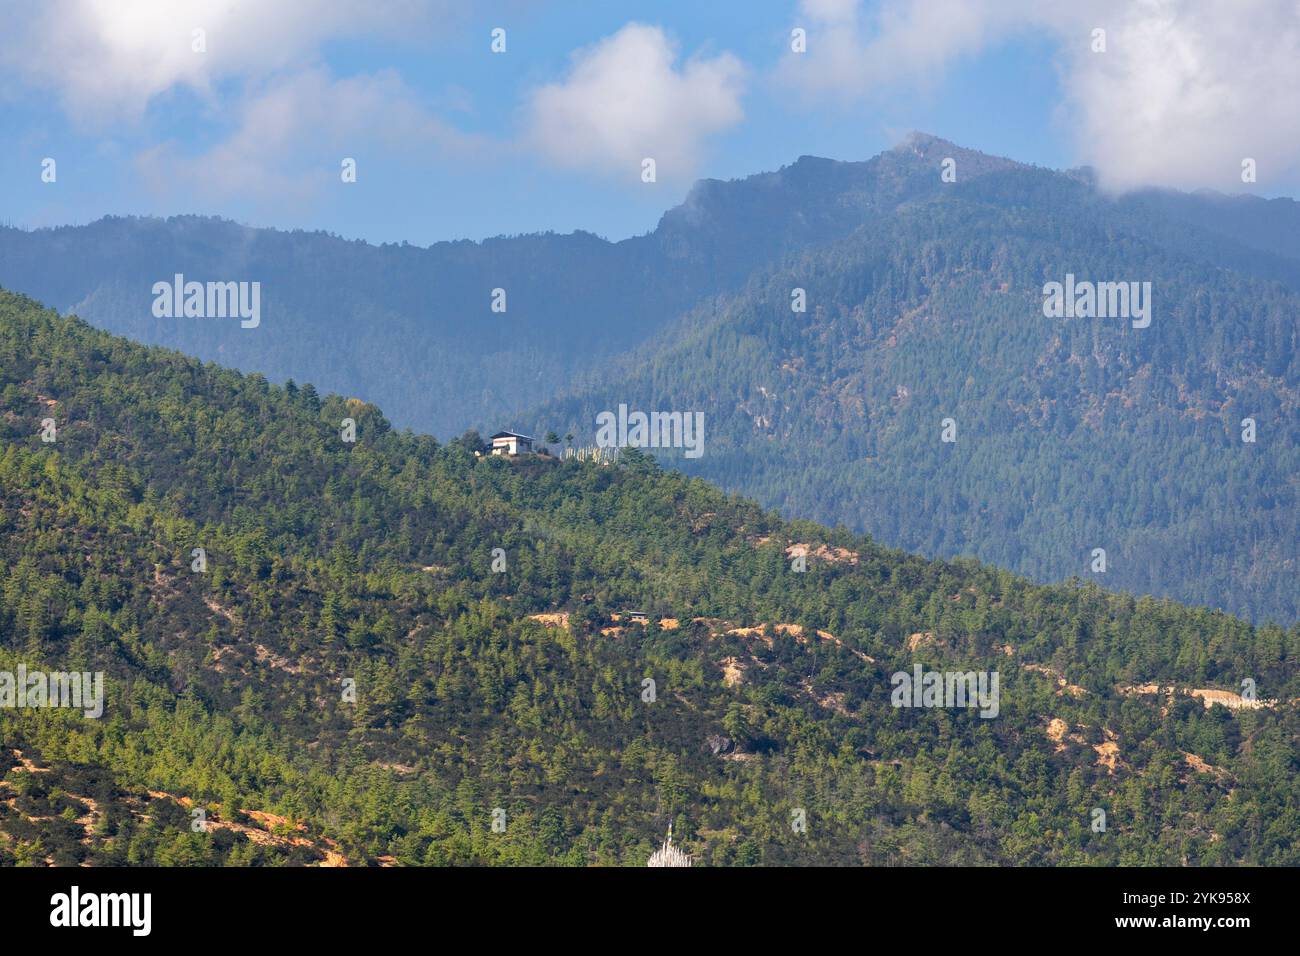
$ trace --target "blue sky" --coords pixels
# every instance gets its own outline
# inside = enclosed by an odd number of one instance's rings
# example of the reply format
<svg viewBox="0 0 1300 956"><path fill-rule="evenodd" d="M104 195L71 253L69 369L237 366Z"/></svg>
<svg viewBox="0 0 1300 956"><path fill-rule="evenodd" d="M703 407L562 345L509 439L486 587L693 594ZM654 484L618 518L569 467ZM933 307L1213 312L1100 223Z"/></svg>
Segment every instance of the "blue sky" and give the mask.
<svg viewBox="0 0 1300 956"><path fill-rule="evenodd" d="M865 160L918 128L969 147L1051 167L1096 164L1110 189L1155 185L1296 195L1298 38L1284 1L1248 0L1255 22L1248 33L1212 5L1101 0L1083 14L1076 5L1024 0L792 0L788 2L551 2L455 3L444 0L376 0L363 20L324 0L134 0L51 0L37 6L2 0L13 28L0 38L1 222L28 227L87 222L106 214L215 214L256 225L327 230L353 239L417 243L548 230L585 229L613 239L648 231L699 177L734 178L787 165L802 154ZM1242 183L1238 167L1245 156L1258 161L1258 183ZM639 159L656 156L657 182L642 183ZM342 158L357 160L357 182L340 181ZM807 30L807 52L791 50L794 27ZM505 28L506 52L493 54L491 31ZM40 178L45 158L57 161L55 182ZM1105 49L1096 49L1097 28L1105 29Z"/></svg>

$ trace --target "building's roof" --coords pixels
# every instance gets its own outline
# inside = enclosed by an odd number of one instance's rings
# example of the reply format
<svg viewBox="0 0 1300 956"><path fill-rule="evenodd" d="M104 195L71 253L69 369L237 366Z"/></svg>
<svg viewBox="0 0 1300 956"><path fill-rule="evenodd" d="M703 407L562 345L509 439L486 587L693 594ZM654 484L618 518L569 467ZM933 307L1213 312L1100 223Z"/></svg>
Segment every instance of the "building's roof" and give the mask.
<svg viewBox="0 0 1300 956"><path fill-rule="evenodd" d="M489 440L495 441L494 440L502 438L511 438L520 439L528 441L534 441L533 437L509 431L502 431L491 436Z"/></svg>

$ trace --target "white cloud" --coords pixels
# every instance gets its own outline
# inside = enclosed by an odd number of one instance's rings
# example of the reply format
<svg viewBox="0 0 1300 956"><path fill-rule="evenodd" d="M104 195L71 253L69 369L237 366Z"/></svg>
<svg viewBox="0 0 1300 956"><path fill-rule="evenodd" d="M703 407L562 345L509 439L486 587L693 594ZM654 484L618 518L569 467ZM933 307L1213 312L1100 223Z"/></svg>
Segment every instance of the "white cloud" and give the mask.
<svg viewBox="0 0 1300 956"><path fill-rule="evenodd" d="M1078 160L1096 167L1104 185L1118 190L1145 186L1240 188L1241 159L1251 157L1258 161L1260 180L1300 170L1300 111L1295 104L1300 85L1300 0L1102 0L1088 5L1038 0L884 0L870 17L855 0L803 0L799 11L809 34L807 54L785 56L778 78L814 98L834 93L851 98L882 96L903 86L930 85L957 59L976 54L1025 30L1055 37L1062 91L1061 119L1073 137ZM1092 52L1092 29L1106 30L1106 53Z"/></svg>
<svg viewBox="0 0 1300 956"><path fill-rule="evenodd" d="M407 39L447 25L452 0L370 0L362 16L350 5L328 0L44 0L8 15L0 45L0 69L26 86L53 91L73 120L96 131L143 119L153 102L179 89L198 94L204 107L193 114L213 127L196 141L215 144L201 153L172 141L155 144L136 155L135 166L155 193L182 192L191 209L233 198L255 203L306 200L328 181L338 182L339 162L344 156L365 157L377 142L403 157L419 158L425 146L453 156L476 142L445 124L390 70L335 79L322 63L322 46L334 38L380 35ZM204 30L204 52L195 51L193 30Z"/></svg>
<svg viewBox="0 0 1300 956"><path fill-rule="evenodd" d="M800 5L801 22L809 34L807 53L787 55L781 67L782 78L816 98L830 92L852 97L882 92L899 83L915 84L938 78L939 71L958 56L979 50L998 31L1022 19L1029 4L1022 0L991 2L976 0L886 0L870 19L857 0L803 0Z"/></svg>
<svg viewBox="0 0 1300 956"><path fill-rule="evenodd" d="M328 0L43 0L38 3L10 3L4 15L4 36L0 41L0 69L16 75L28 84L58 93L68 114L88 125L106 125L123 118L138 119L155 97L182 87L210 97L216 85L227 79L260 79L281 70L302 68L314 62L321 44L332 37L361 34L401 35L435 26L450 5L443 0L369 0L361 16L353 5ZM193 30L205 31L206 53L193 50Z"/></svg>
<svg viewBox="0 0 1300 956"><path fill-rule="evenodd" d="M1261 184L1300 164L1300 4L1293 0L1235 0L1231 3L1146 3L1128 6L1108 31L1106 54L1075 53L1063 78L1071 114L1077 118L1078 148L1083 159L1097 167L1106 184L1119 189L1154 183L1185 188L1240 186L1241 160L1248 156L1258 161Z"/></svg>
<svg viewBox="0 0 1300 956"><path fill-rule="evenodd" d="M677 50L661 28L631 22L615 34L574 54L571 70L564 80L535 89L528 105L526 140L558 165L601 169L630 176L639 174L642 158L654 157L660 178L691 174L707 137L736 125L743 117L741 102L746 70L735 56L725 52L708 59L697 56L677 67Z"/></svg>
<svg viewBox="0 0 1300 956"><path fill-rule="evenodd" d="M415 95L392 70L334 80L324 68L312 68L275 81L248 97L238 110L238 124L230 136L202 154L188 155L172 142L150 149L136 158L143 177L161 191L178 189L211 201L229 197L266 200L305 199L327 184L338 183L342 157L358 158L364 176L365 158L381 145L386 155L399 154L411 160L429 159L420 152L427 149L441 157L470 155L481 141L454 129L426 110Z"/></svg>

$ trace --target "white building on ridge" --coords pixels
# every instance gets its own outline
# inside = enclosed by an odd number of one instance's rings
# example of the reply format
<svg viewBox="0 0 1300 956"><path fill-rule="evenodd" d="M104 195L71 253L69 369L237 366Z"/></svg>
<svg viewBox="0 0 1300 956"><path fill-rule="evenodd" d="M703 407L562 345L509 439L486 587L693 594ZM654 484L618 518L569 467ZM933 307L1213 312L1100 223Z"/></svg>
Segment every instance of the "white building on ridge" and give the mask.
<svg viewBox="0 0 1300 956"><path fill-rule="evenodd" d="M512 455L527 454L533 452L534 438L509 431L503 431L491 436L491 455Z"/></svg>

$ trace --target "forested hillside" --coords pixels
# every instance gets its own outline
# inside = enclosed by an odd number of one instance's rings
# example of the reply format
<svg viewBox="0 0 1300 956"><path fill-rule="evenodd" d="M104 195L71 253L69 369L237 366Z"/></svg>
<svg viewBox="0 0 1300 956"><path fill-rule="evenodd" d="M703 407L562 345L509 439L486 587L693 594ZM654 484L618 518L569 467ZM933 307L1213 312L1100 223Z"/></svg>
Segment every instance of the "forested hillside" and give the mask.
<svg viewBox="0 0 1300 956"><path fill-rule="evenodd" d="M703 181L648 234L613 243L589 234L521 236L420 247L351 242L326 234L254 229L214 218L106 219L84 226L30 231L0 228L0 283L117 333L283 381L292 378L379 404L397 425L448 438L468 427L566 433L592 445L595 414L625 403L645 410L702 411L707 421L704 457L674 463L784 513L868 533L889 545L935 557L972 556L1045 582L1090 573L1095 548L1108 554L1097 584L1220 608L1262 623L1300 621L1297 573L1300 378L1296 345L1300 290L1300 205L1291 200L1148 191L1117 198L1098 192L1087 169L1060 173L981 154L919 133L864 163L803 157L783 169L729 182ZM1125 319L1045 319L1042 286L1069 273L1082 280L1152 282L1153 324L1136 330ZM234 320L154 317L151 286L179 274L193 281L261 281L263 320L254 330ZM807 312L791 311L793 289L807 294ZM956 425L956 442L939 441L945 418ZM1255 442L1241 441L1246 418L1254 421Z"/></svg>
<svg viewBox="0 0 1300 956"><path fill-rule="evenodd" d="M1205 198L1149 195L1118 200L1100 195L1081 177L1014 168L951 184L947 193L909 202L842 241L796 256L751 280L744 292L703 306L586 391L520 417L524 427L553 428L591 443L598 412L619 407L704 412L705 450L698 459L674 457L673 464L792 514L864 531L888 543L931 556L969 555L1048 582L1092 573L1094 549L1106 549L1107 565L1097 583L1221 608L1253 619L1293 623L1300 617L1300 440L1299 263L1293 242L1267 254L1226 235L1242 232L1243 205ZM1139 329L1127 318L1046 318L1043 286L1068 274L1089 280L1151 283L1151 325ZM1219 232L1182 217L1201 208L1218 208ZM795 289L806 294L807 312L792 310Z"/></svg>
<svg viewBox="0 0 1300 956"><path fill-rule="evenodd" d="M698 864L1299 864L1300 632L1075 583L1044 587L992 567L911 557L858 535L788 520L633 453L613 467L532 456L482 459L477 434L446 443L392 429L375 406L291 384L286 387L112 336L0 292L0 668L104 671L108 697L100 720L70 710L0 708L0 861L7 863L643 864L669 823ZM969 709L892 707L891 674L914 667L1000 674L1001 698L996 718ZM343 419L355 420L356 442L343 441Z"/></svg>

